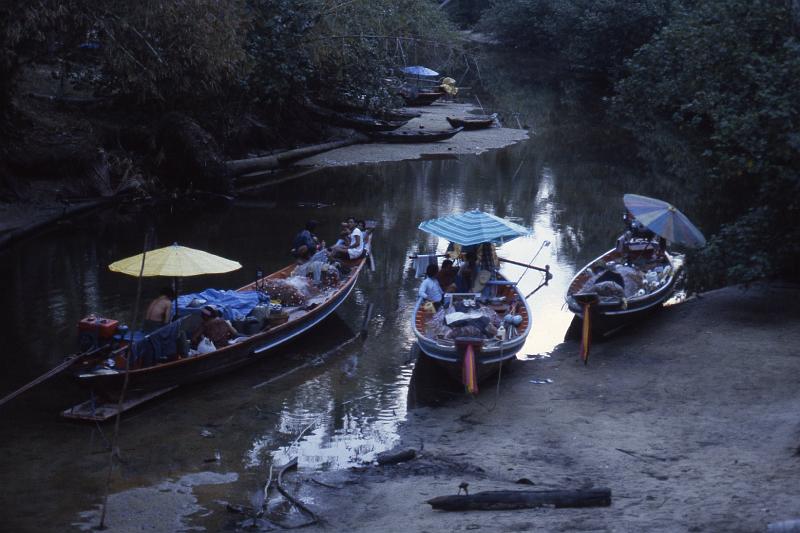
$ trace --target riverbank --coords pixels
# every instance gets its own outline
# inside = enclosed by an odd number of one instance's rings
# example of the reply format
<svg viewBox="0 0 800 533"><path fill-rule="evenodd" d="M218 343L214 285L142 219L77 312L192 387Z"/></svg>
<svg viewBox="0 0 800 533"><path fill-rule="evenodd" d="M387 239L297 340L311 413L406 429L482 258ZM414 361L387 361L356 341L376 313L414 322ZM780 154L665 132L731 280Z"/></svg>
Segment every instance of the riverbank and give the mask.
<svg viewBox="0 0 800 533"><path fill-rule="evenodd" d="M261 190L273 182L278 183L285 179L286 172L295 169L302 173L310 167L318 168L430 158L455 158L459 155L476 154L505 147L528 138L527 130L501 127L494 127L488 129L472 131L463 131L447 141L432 143L410 144L364 143L336 149L303 159L292 166L283 168L280 174L267 172L261 183L249 183L242 191L253 189ZM0 202L0 249L14 241L46 228L73 214L114 202L115 196L85 197L78 201L63 201L63 186L54 182L41 181L28 199ZM451 102L443 102L424 107L408 109L421 113L420 117L413 119L403 128L415 130L420 129L429 131L449 128L446 116L462 116L479 111L470 104Z"/></svg>
<svg viewBox="0 0 800 533"><path fill-rule="evenodd" d="M442 407L412 409L400 432L403 446L422 450L418 459L403 464L314 477L338 489L315 486L307 494L331 530L368 531L764 531L768 523L798 517L800 462L800 371L800 320L799 287L773 283L754 286L746 291L732 287L706 293L702 297L667 309L640 326L594 346L588 366L579 361L576 342L563 343L548 357L521 362L503 376L496 396L494 380L486 383L477 399L459 398ZM609 487L613 492L611 508L547 509L512 511L435 512L424 502L436 496L456 494L460 483L469 482L469 491ZM527 478L531 486L515 482ZM553 383L531 383L546 378Z"/></svg>

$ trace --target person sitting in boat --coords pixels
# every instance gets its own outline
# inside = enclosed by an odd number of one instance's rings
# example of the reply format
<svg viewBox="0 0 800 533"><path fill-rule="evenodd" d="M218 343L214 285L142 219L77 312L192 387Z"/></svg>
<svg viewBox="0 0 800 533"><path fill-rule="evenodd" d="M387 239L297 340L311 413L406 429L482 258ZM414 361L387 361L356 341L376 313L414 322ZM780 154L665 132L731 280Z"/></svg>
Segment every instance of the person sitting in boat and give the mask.
<svg viewBox="0 0 800 533"><path fill-rule="evenodd" d="M357 220L357 227L361 230L364 242L364 248L366 253L368 254L370 250L370 246L371 236L372 230L367 228L366 221L362 220Z"/></svg>
<svg viewBox="0 0 800 533"><path fill-rule="evenodd" d="M332 247L332 254L336 257L348 259L356 259L361 257L364 252L364 247L363 232L358 228L355 217L349 217L347 220L347 226L350 231L350 240L348 245L340 245Z"/></svg>
<svg viewBox="0 0 800 533"><path fill-rule="evenodd" d="M458 271L453 265L453 261L449 259L445 259L442 264L437 276L438 281L441 288L444 292L456 292L456 278Z"/></svg>
<svg viewBox="0 0 800 533"><path fill-rule="evenodd" d="M426 277L423 281L419 289L419 298L425 302L431 302L437 311L441 308L444 294L437 278L439 271L438 265L434 264L429 264L426 269Z"/></svg>
<svg viewBox="0 0 800 533"><path fill-rule="evenodd" d="M172 313L172 304L176 297L175 292L171 287L164 287L160 289L159 296L151 302L147 310L142 329L146 334L154 331L169 323Z"/></svg>
<svg viewBox="0 0 800 533"><path fill-rule="evenodd" d="M459 269L456 278L457 292L467 292L471 290L478 269L477 262L477 255L474 250L466 251L464 262Z"/></svg>
<svg viewBox="0 0 800 533"><path fill-rule="evenodd" d="M205 306L201 312L202 323L199 329L192 335L192 342L193 346L197 346L203 336L207 337L214 345L218 349L228 345L228 341L238 335L238 332L225 320L218 315L216 310L210 306Z"/></svg>
<svg viewBox="0 0 800 533"><path fill-rule="evenodd" d="M310 220L306 222L304 229L297 234L294 239L292 253L300 261L306 261L321 247L318 238L313 232L318 224L316 220Z"/></svg>

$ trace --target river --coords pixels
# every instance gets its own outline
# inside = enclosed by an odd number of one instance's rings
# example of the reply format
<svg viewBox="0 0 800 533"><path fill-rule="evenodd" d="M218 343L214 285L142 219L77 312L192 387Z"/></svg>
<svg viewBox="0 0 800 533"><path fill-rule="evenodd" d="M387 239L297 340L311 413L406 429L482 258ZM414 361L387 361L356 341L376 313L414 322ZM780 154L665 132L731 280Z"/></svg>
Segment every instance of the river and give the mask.
<svg viewBox="0 0 800 533"><path fill-rule="evenodd" d="M308 218L319 220L318 234L332 242L338 222L352 214L379 223L373 239L376 272L365 271L352 295L335 314L306 335L273 353L266 361L228 375L177 390L124 416L120 431L122 463L115 471L110 491L108 524L121 532L135 522L144 530L169 531L203 527L213 530L230 527L236 518L225 512L225 502L256 503L269 466L297 455L302 472L355 466L398 444L397 427L405 420L414 365L414 341L409 320L419 281L410 269L408 254L442 249L445 244L416 229L423 220L477 207L530 227L532 234L501 246L499 256L551 267L554 279L531 298L534 328L518 358L525 360L549 353L562 339L572 317L563 305L566 286L578 268L610 247L621 226L622 193L632 192L675 199L675 185L642 179L629 157L634 149L619 142L611 152L594 141L606 135L604 125L582 115L564 93L545 88L524 92L524 97L495 99L509 124L531 125L531 140L478 156L326 169L226 204L197 207L179 203L109 210L74 219L0 253L3 352L0 358L0 392L6 393L58 363L63 355L75 351L77 322L90 312L131 322L137 280L107 271L110 262L140 252L146 227L153 226L159 247L175 242L240 261L244 268L233 273L185 280L181 290L238 287L251 281L259 267L268 273L288 263L291 239ZM56 379L24 395L0 410L0 470L2 477L0 529L11 531L61 531L95 526L107 476L106 444L114 426L72 423L59 418L59 411L86 399L86 394L65 379ZM540 284L542 274L507 265L503 271L527 293ZM357 332L368 304L375 304L368 339L339 346ZM154 297L161 283L148 279L144 284L145 298Z"/></svg>

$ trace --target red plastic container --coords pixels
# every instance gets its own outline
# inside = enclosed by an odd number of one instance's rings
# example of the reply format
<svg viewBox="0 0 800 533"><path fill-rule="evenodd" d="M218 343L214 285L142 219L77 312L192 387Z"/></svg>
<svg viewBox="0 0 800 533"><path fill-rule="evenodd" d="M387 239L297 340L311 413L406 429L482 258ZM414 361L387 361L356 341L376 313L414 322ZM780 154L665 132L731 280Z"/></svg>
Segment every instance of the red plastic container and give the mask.
<svg viewBox="0 0 800 533"><path fill-rule="evenodd" d="M79 332L87 332L96 334L98 339L111 339L117 330L119 322L116 320L98 317L91 315L79 321L78 328Z"/></svg>

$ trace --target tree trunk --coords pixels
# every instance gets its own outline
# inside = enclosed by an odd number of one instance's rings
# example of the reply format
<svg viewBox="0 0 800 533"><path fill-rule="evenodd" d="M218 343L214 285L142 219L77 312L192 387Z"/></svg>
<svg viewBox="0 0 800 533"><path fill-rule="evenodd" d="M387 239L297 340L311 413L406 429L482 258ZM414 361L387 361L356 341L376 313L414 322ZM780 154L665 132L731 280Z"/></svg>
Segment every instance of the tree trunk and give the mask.
<svg viewBox="0 0 800 533"><path fill-rule="evenodd" d="M300 159L338 148L354 144L365 141L365 137L356 135L347 139L309 146L286 151L275 155L238 160L230 160L225 163L228 170L233 176L259 171L275 169L281 166Z"/></svg>

